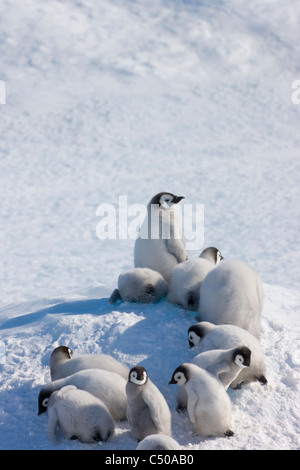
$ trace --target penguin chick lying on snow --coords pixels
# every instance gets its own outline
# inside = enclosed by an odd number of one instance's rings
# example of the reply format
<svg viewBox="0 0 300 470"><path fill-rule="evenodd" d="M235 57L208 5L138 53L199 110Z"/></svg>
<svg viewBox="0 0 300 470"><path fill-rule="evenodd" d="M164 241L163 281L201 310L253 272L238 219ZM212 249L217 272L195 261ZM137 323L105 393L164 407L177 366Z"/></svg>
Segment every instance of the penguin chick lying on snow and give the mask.
<svg viewBox="0 0 300 470"><path fill-rule="evenodd" d="M203 437L216 436L232 436L231 425L231 402L229 396L220 381L214 376L205 370L191 363L182 363L174 372L170 384L177 384L184 387L187 395L187 407L188 413L196 434Z"/></svg>
<svg viewBox="0 0 300 470"><path fill-rule="evenodd" d="M135 243L134 252L134 263L135 267L147 267L159 272L168 283L170 281L173 269L179 263L186 261L189 257L186 247L182 231L182 219L179 211L177 205L184 197L175 195L168 192L162 192L155 195L150 201L147 207L147 214L140 228L140 234Z"/></svg>
<svg viewBox="0 0 300 470"><path fill-rule="evenodd" d="M201 284L209 272L214 269L217 263L223 258L218 249L210 246L209 248L205 249L198 258L191 259L179 264L174 268L169 286L168 299L171 303L180 304L183 308L191 310L198 310L199 304L200 288Z"/></svg>
<svg viewBox="0 0 300 470"><path fill-rule="evenodd" d="M199 367L206 370L218 378L226 391L244 367L249 367L251 362L251 351L246 345L225 350L220 349L211 350L203 352L194 357L191 362ZM187 398L185 388L181 387L177 398L178 402L177 410L185 409L187 405Z"/></svg>
<svg viewBox="0 0 300 470"><path fill-rule="evenodd" d="M254 381L258 381L263 384L267 383L266 375L266 370L263 353L259 342L257 338L246 330L234 325L215 325L209 322L202 322L192 325L188 330L188 338L190 347L196 346L201 352L218 349L228 349L242 345L247 346L251 351L251 362L250 366L242 369L236 378L230 384L230 388L239 388L243 385Z"/></svg>
<svg viewBox="0 0 300 470"><path fill-rule="evenodd" d="M139 443L136 449L137 450L179 450L182 448L181 447L176 440L169 436L162 434L154 434L146 437L141 441Z"/></svg>
<svg viewBox="0 0 300 470"><path fill-rule="evenodd" d="M109 410L112 416L116 420L126 419L127 406L126 387L126 380L118 374L104 370L98 369L85 369L65 378L53 381L44 386L40 392L38 400L39 408L38 415L46 411L51 393L60 389L68 385L73 385L79 389L86 391L103 401Z"/></svg>
<svg viewBox="0 0 300 470"><path fill-rule="evenodd" d="M116 373L122 376L127 381L129 369L110 355L102 354L83 354L73 357L73 351L66 346L62 345L54 349L50 358L50 368L51 380L55 380L66 377L85 369L101 369Z"/></svg>
<svg viewBox="0 0 300 470"><path fill-rule="evenodd" d="M62 389L52 394L49 400L48 411L48 436L52 443L58 444L56 430L58 424L64 436L68 439L77 439L85 443L92 443L100 441L106 441L114 433L115 427L114 421L109 411L106 406L102 401L86 391L77 389L75 386L71 386L62 387Z"/></svg>
<svg viewBox="0 0 300 470"><path fill-rule="evenodd" d="M260 277L249 265L242 261L238 260L227 260L219 264L215 269L208 273L201 285L200 291L199 312L199 320L204 321L208 321L215 324L230 324L238 326L247 330L259 339L260 335L260 326L261 316L264 300L263 286Z"/></svg>
<svg viewBox="0 0 300 470"><path fill-rule="evenodd" d="M109 299L109 303L114 303L119 300L127 302L154 303L158 301L163 297L167 295L168 289L168 283L163 278L160 273L148 268L134 268L120 275L118 279L118 288L113 291Z"/></svg>
<svg viewBox="0 0 300 470"><path fill-rule="evenodd" d="M127 416L131 431L132 436L139 441L152 434L157 434L161 433L171 436L171 414L165 398L154 384L148 377L146 370L141 366L136 366L131 369L129 375L129 379L126 386L127 402L128 405Z"/></svg>

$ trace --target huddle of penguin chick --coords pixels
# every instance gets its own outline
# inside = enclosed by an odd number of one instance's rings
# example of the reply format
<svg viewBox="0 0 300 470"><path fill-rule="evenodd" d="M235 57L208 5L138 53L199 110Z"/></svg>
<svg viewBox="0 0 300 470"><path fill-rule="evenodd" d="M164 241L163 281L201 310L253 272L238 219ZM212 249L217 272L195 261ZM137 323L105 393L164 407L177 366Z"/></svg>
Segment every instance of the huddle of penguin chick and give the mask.
<svg viewBox="0 0 300 470"><path fill-rule="evenodd" d="M171 415L169 407L163 395L149 377L146 370L141 366L135 366L131 370L111 356L104 354L84 354L73 357L73 352L66 346L58 346L52 353L50 359L50 369L51 381L42 388L38 396L39 415L48 411L48 437L53 444L59 444L58 429L65 438L72 440L76 439L84 443L93 443L110 439L115 433L116 423L127 419L130 426L130 431L133 438L138 441L137 450L179 450L180 446L171 435Z"/></svg>
<svg viewBox="0 0 300 470"><path fill-rule="evenodd" d="M112 294L109 300L112 304L117 301L153 303L167 296L169 302L179 305L187 310L197 311L199 323L190 327L188 337L190 346L199 348L199 353L191 363L183 363L174 371L170 383L181 385L178 397L178 410L186 408L197 436L232 436L231 425L231 402L227 392L228 387L239 389L244 385L257 380L262 384L267 384L264 358L260 344L260 325L264 299L262 281L254 269L242 260L224 260L219 250L214 247L205 248L198 258L190 258L184 241L181 218L176 206L184 197L162 191L149 201L147 213L134 247L134 268L119 276L118 287Z"/></svg>
<svg viewBox="0 0 300 470"><path fill-rule="evenodd" d="M227 388L240 389L243 385L256 381L267 383L264 359L260 344L260 321L264 298L262 284L259 276L250 266L239 260L224 260L219 250L214 247L207 248L195 259L190 258L185 245L181 219L175 207L184 197L165 192L153 197L149 203L147 215L141 227L134 249L134 268L120 275L117 288L111 294L109 302L114 303L118 301L149 303L157 302L164 297L187 310L197 311L199 322L190 326L188 333L189 345L198 349L198 353L191 362L184 362L175 369L169 383L179 385L178 402L178 411L187 410L190 421L196 434L201 437L224 436L230 437L234 434L231 428L232 407ZM43 387L39 395L39 414L48 411L48 435L53 444L58 442L57 433L58 427L64 437L89 443L108 440L114 435L117 422L127 419L132 437L139 442L137 449L166 450L180 449L180 445L171 436L171 412L163 395L150 379L146 370L139 364L130 370L111 356L103 354L72 356L72 352L67 346L60 346L53 351L50 360L51 382Z"/></svg>

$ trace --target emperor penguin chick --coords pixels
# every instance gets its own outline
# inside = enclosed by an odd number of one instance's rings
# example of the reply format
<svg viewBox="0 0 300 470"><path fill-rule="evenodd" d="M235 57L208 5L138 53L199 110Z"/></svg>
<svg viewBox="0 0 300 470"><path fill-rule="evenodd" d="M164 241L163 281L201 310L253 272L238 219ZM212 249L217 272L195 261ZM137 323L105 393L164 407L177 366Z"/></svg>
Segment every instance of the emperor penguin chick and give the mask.
<svg viewBox="0 0 300 470"><path fill-rule="evenodd" d="M146 437L141 441L139 443L136 449L137 450L180 450L181 448L177 441L170 436L169 436L162 434L154 434Z"/></svg>
<svg viewBox="0 0 300 470"><path fill-rule="evenodd" d="M38 400L39 409L38 414L40 414L46 411L51 393L60 389L66 386L71 385L88 392L103 401L109 410L112 416L116 420L121 420L126 419L127 408L126 385L126 380L118 374L104 370L98 369L86 369L64 378L53 381L44 386L40 392Z"/></svg>
<svg viewBox="0 0 300 470"><path fill-rule="evenodd" d="M134 261L135 267L147 267L159 272L169 284L172 273L175 266L189 258L182 232L182 224L181 215L176 206L184 197L175 195L167 192L162 192L155 195L148 204L146 217L141 226L139 236L136 240L134 250Z"/></svg>
<svg viewBox="0 0 300 470"><path fill-rule="evenodd" d="M184 387L187 394L187 407L188 413L196 434L202 437L223 436L232 436L231 425L231 412L232 410L230 398L220 381L214 376L205 370L191 363L182 363L174 372L170 384L177 384Z"/></svg>
<svg viewBox="0 0 300 470"><path fill-rule="evenodd" d="M248 347L251 351L251 362L249 366L242 369L234 380L230 384L230 388L241 388L241 386L254 381L258 381L262 384L267 384L266 373L266 368L264 360L264 356L261 348L260 343L256 337L244 329L234 325L215 325L209 322L203 322L192 325L188 330L188 338L190 347L196 346L201 353L206 351L215 350L223 350L243 346Z"/></svg>
<svg viewBox="0 0 300 470"><path fill-rule="evenodd" d="M204 279L211 270L215 268L216 264L223 258L218 249L210 246L209 248L205 249L198 258L191 259L179 264L174 268L169 286L168 299L171 303L179 304L186 309L197 311L199 306L200 287Z"/></svg>
<svg viewBox="0 0 300 470"><path fill-rule="evenodd" d="M129 369L124 365L111 356L106 354L83 354L73 357L73 351L66 346L62 345L54 349L50 357L50 368L51 380L55 380L69 376L82 370L91 369L101 369L117 373L127 380Z"/></svg>
<svg viewBox="0 0 300 470"><path fill-rule="evenodd" d="M206 351L199 354L192 359L192 363L206 370L216 376L221 382L226 390L239 374L243 368L251 366L251 350L246 346L240 346L229 349L219 349Z"/></svg>
<svg viewBox="0 0 300 470"><path fill-rule="evenodd" d="M206 370L218 378L226 391L230 385L236 378L244 367L249 367L251 362L251 351L246 345L229 349L216 349L203 352L194 357L191 362L199 367ZM181 387L177 398L178 402L178 410L185 409L187 405L187 398L185 388Z"/></svg>
<svg viewBox="0 0 300 470"><path fill-rule="evenodd" d="M171 414L169 408L165 399L159 390L149 378L145 369L141 366L135 366L130 370L129 377L126 387L127 399L127 416L131 431L132 436L139 441L152 434L162 434L171 435Z"/></svg>
<svg viewBox="0 0 300 470"><path fill-rule="evenodd" d="M160 273L149 268L135 268L119 275L118 281L118 288L113 291L108 302L114 303L118 300L129 302L154 303L158 301L163 297L167 295L168 289L168 284L164 279Z"/></svg>
<svg viewBox="0 0 300 470"><path fill-rule="evenodd" d="M53 444L58 444L56 429L58 425L66 439L77 439L85 443L94 443L100 441L107 441L109 437L113 435L115 428L115 423L110 413L104 403L99 399L87 392L76 388L75 386L66 386L51 395L48 407L48 434L49 438Z"/></svg>
<svg viewBox="0 0 300 470"><path fill-rule="evenodd" d="M228 260L221 263L207 275L201 285L200 292L199 311L199 320L204 321L208 321L215 324L232 324L245 329L254 335L258 338L260 337L260 323L264 300L263 286L259 275L249 265L242 261L238 260Z"/></svg>

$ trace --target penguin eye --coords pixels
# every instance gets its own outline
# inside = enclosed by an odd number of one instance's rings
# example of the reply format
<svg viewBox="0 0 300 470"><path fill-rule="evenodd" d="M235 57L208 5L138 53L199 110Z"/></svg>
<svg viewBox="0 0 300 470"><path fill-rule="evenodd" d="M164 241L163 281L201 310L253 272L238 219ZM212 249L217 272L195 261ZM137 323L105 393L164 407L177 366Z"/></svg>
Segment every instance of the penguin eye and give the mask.
<svg viewBox="0 0 300 470"><path fill-rule="evenodd" d="M49 400L49 398L45 398L42 402L43 407L47 408Z"/></svg>

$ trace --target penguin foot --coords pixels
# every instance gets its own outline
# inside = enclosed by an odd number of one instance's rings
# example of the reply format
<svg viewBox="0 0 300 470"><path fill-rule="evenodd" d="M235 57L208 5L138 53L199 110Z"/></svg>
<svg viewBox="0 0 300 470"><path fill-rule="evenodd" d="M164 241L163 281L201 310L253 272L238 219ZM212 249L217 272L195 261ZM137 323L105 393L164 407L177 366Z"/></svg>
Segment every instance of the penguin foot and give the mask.
<svg viewBox="0 0 300 470"><path fill-rule="evenodd" d="M98 432L93 436L93 440L97 442L103 441L103 439L100 433Z"/></svg>
<svg viewBox="0 0 300 470"><path fill-rule="evenodd" d="M263 375L261 375L257 380L263 385L267 384L267 380L265 376Z"/></svg>
<svg viewBox="0 0 300 470"><path fill-rule="evenodd" d="M181 405L177 405L176 410L178 413L184 413L186 411L186 407L185 407Z"/></svg>
<svg viewBox="0 0 300 470"><path fill-rule="evenodd" d="M243 382L243 381L240 382L232 389L237 390L241 390L242 387L244 383Z"/></svg>
<svg viewBox="0 0 300 470"><path fill-rule="evenodd" d="M223 434L227 437L232 437L234 434L235 433L231 430L228 430Z"/></svg>

